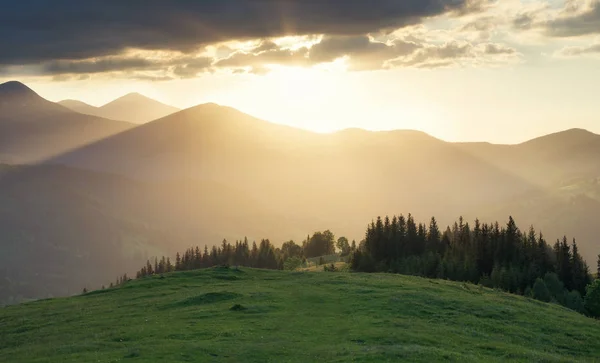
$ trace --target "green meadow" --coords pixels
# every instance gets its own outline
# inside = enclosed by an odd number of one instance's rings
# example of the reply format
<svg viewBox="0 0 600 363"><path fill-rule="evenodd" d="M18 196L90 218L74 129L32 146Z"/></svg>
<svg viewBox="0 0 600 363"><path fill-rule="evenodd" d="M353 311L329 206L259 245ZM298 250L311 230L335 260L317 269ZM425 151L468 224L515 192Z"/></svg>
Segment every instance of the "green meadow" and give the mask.
<svg viewBox="0 0 600 363"><path fill-rule="evenodd" d="M204 270L173 273L131 281L120 287L90 292L79 296L36 301L0 309L0 362L396 362L400 361L415 362L600 362L600 322L561 307L469 284L398 275L333 272L290 272L250 269L213 268Z"/></svg>

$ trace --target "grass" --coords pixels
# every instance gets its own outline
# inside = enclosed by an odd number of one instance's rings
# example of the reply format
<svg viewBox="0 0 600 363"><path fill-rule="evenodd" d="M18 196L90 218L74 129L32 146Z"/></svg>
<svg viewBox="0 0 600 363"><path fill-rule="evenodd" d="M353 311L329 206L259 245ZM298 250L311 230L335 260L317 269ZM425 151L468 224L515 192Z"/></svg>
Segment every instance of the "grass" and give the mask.
<svg viewBox="0 0 600 363"><path fill-rule="evenodd" d="M210 270L183 272L129 282L123 287L97 291L75 297L43 300L0 309L0 362L350 362L435 362L439 361L458 362L600 362L600 323L556 305L547 304L467 284L396 275L313 272L293 272L215 268Z"/></svg>

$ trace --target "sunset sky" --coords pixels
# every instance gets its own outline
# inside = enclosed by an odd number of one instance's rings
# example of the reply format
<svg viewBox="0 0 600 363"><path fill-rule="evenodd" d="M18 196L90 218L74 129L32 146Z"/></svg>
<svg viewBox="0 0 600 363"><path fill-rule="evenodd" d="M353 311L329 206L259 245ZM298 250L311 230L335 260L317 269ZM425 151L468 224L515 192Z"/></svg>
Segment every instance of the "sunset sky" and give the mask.
<svg viewBox="0 0 600 363"><path fill-rule="evenodd" d="M20 80L49 100L77 99L98 106L132 91L184 109L205 102L218 102L267 120L323 132L353 127L376 130L395 129L418 129L448 141L480 141L515 143L547 133L577 127L600 133L598 112L600 81L600 0L444 0L248 1L237 0L177 1L142 0L123 1L43 1L23 0L3 6L0 19L0 81Z"/></svg>

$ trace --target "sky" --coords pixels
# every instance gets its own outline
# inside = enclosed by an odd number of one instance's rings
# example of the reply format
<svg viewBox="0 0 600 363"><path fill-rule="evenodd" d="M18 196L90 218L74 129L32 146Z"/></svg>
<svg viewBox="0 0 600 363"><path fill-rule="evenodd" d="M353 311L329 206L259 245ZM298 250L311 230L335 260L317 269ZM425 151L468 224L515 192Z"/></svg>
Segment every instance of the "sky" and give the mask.
<svg viewBox="0 0 600 363"><path fill-rule="evenodd" d="M0 82L18 79L49 100L77 99L98 106L133 91L183 109L209 101L231 106L259 118L321 132L357 127L371 130L416 129L448 141L484 141L498 143L517 143L542 135L571 128L583 128L600 133L597 102L600 79L600 0L345 0L264 1L252 0L222 0L188 1L132 0L128 1L24 0L4 4L0 17L0 49L11 51L0 51Z"/></svg>

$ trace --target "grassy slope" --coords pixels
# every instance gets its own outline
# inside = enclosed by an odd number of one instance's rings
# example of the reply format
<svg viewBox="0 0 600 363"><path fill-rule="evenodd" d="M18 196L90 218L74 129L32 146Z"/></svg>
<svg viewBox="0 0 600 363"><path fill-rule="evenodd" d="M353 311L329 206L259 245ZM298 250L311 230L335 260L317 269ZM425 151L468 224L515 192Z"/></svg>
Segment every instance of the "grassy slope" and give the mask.
<svg viewBox="0 0 600 363"><path fill-rule="evenodd" d="M44 300L0 309L0 362L110 362L129 361L152 362L230 362L253 361L262 362L409 361L413 362L452 361L470 362L535 361L553 362L592 361L600 358L600 323L560 307L465 284L396 275L335 273L285 272L245 269L241 270L211 269L169 275L130 282L125 287L93 292L78 297ZM229 309L240 303L246 310L234 311Z"/></svg>

